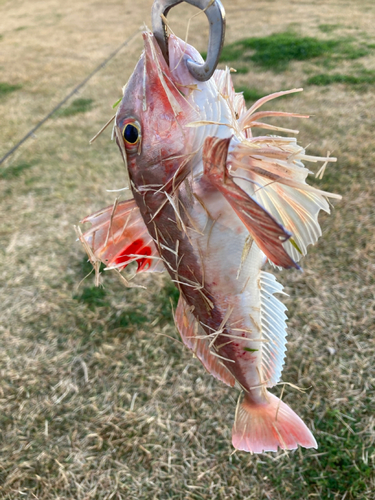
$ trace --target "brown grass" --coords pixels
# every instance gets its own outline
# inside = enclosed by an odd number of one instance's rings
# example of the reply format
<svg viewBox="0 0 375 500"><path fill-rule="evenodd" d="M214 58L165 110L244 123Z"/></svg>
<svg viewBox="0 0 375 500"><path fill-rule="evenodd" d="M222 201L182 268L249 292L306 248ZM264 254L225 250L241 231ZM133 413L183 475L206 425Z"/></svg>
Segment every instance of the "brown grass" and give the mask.
<svg viewBox="0 0 375 500"><path fill-rule="evenodd" d="M0 176L1 237L0 292L1 315L0 388L0 496L4 499L279 499L373 499L375 492L374 466L375 242L374 120L375 96L369 89L358 92L344 86L308 87L303 94L278 102L277 109L314 114L313 120L301 122L300 144L311 144L310 151L323 154L328 150L340 159L337 165L329 165L320 186L344 195L330 217L322 217L323 237L303 262L305 273L283 272L279 277L288 292L289 326L288 356L282 380L310 388L304 395L287 386L283 397L315 431L320 449L264 456L231 453L230 432L238 394L211 378L180 344L171 318L168 296L172 291L165 276L143 278L148 290L125 290L114 274L104 276L104 290L95 295L92 275L76 290L88 270L72 226L83 216L113 202L115 195L104 190L124 187L123 165L115 145L109 141L109 128L90 147L88 141L111 116L112 108L140 53L142 44L140 36L91 80L78 97L93 99L92 108L86 113L52 119L5 164L6 176ZM0 80L23 88L0 98L1 130L1 156L103 59L150 16L151 1L113 1L109 3L47 0L39 3L0 1ZM227 43L246 36L265 36L292 26L304 35L327 37L317 26L329 23L339 24L333 35L363 37L373 44L374 2L312 2L228 0L225 4L228 20ZM236 84L261 88L264 93L303 85L310 63L294 63L283 73L259 72L237 76ZM206 29L203 16L193 19L189 41L205 51ZM183 36L188 15L195 10L182 5L170 13L171 26ZM368 55L362 64L374 68L375 57ZM294 120L283 124L295 128Z"/></svg>

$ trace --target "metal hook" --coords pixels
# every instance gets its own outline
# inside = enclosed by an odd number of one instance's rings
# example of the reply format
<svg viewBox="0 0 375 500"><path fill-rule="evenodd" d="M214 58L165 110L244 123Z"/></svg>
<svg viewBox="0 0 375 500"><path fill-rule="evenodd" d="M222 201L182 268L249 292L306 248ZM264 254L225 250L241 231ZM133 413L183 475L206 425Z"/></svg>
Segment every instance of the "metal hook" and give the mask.
<svg viewBox="0 0 375 500"><path fill-rule="evenodd" d="M209 41L206 61L203 65L190 59L186 60L189 71L193 77L199 81L207 81L212 75L216 68L223 45L225 33L225 11L223 6L219 0L155 0L152 9L152 21L153 31L156 39L168 64L169 64L167 29L162 19L162 14L166 17L170 9L184 1L204 11L210 24Z"/></svg>

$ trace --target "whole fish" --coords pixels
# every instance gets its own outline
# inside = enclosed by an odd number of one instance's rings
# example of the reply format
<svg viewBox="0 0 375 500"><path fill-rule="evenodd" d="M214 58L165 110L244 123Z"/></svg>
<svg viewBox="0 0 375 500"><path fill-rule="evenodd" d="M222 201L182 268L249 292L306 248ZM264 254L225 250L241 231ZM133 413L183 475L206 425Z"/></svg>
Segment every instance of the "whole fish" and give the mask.
<svg viewBox="0 0 375 500"><path fill-rule="evenodd" d="M262 105L274 98L300 89L276 93L259 100L247 110L243 96L234 90L229 70L217 70L208 82L197 82L190 74L186 65L187 57L199 62L203 59L194 48L173 35L169 37L169 67L152 33L145 30L143 53L123 92L123 98L116 114L115 128L116 140L127 168L134 198L114 205L83 219L93 225L81 238L93 263L104 262L108 268L121 270L136 260L139 272L158 272L166 269L180 292L175 321L183 341L211 374L231 387L235 385L244 391L244 399L237 407L232 436L234 448L256 453L289 449L318 447L312 433L291 408L267 390L279 382L286 352L286 308L274 294L282 293L283 288L270 273L262 269L268 261L275 266L299 268L298 261L308 245L316 242L321 233L317 218L320 210L329 211L327 197L341 198L307 185L305 180L309 172L302 161L331 161L335 159L307 156L293 137L252 136L251 129L258 127L279 131L291 131L259 122L266 116L302 116L289 113L258 111Z"/></svg>

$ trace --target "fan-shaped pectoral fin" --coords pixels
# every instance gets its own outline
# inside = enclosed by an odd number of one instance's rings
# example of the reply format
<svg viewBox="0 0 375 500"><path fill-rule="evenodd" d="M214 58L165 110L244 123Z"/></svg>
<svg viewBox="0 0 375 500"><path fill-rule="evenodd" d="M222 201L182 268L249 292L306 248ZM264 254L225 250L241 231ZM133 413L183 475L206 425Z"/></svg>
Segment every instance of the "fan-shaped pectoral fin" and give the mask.
<svg viewBox="0 0 375 500"><path fill-rule="evenodd" d="M82 238L90 248L94 256L109 268L123 269L132 262L137 262L138 266L137 272L160 272L164 271L164 266L153 240L149 233L134 199L130 199L105 208L83 219L82 223L88 222L92 224L91 228L82 234Z"/></svg>
<svg viewBox="0 0 375 500"><path fill-rule="evenodd" d="M221 139L213 137L209 137L205 140L203 151L204 174L209 181L223 194L237 215L241 220L251 235L258 246L275 265L287 268L294 267L299 269L298 264L294 262L283 247L283 243L287 241L292 235L268 213L263 207L236 184L231 177L227 167L227 160L228 150L231 139Z"/></svg>

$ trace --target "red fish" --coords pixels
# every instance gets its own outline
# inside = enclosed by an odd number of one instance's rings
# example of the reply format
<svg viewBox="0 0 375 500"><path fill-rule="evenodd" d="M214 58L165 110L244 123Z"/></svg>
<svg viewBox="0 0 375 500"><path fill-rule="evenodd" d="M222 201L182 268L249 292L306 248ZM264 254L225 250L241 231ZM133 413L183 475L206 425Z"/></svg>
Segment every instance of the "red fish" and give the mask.
<svg viewBox="0 0 375 500"><path fill-rule="evenodd" d="M85 218L93 226L80 238L89 249L92 261L102 261L110 268L124 269L132 260L138 262L138 272L154 272L166 269L181 293L174 319L185 345L192 350L210 373L228 385L243 388L244 397L236 412L232 441L235 448L256 453L289 449L318 447L313 435L292 409L267 390L279 382L286 352L286 308L275 295L284 289L272 275L262 269L268 261L276 266L299 268L298 261L308 245L316 242L321 233L317 218L320 210L330 212L326 197L341 198L307 185L305 180L309 172L301 161L331 161L335 159L308 157L294 138L271 136L252 137L251 129L257 127L284 130L259 122L265 116L302 116L288 113L258 111L262 104L280 95L298 90L277 93L259 100L247 111L242 94L235 93L229 71L217 71L208 82L197 82L189 73L185 62L188 57L199 62L201 58L195 49L174 36L169 37L169 67L152 33L147 31L143 34L145 49L125 89L116 117L116 139L126 165L134 198Z"/></svg>

